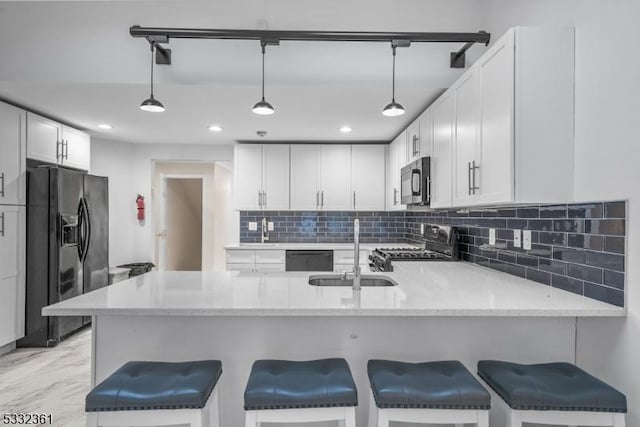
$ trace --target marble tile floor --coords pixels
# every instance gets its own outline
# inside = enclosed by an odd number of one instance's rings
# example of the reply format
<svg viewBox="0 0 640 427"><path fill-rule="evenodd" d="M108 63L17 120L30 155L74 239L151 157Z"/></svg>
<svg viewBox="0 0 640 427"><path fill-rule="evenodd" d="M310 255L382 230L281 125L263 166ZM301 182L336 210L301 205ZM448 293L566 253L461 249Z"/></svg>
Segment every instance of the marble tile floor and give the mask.
<svg viewBox="0 0 640 427"><path fill-rule="evenodd" d="M5 425L1 418L4 413L51 413L54 421L46 426L65 427L85 427L84 400L90 389L90 367L91 333L90 329L86 329L64 341L55 348L17 349L0 357L0 426Z"/></svg>

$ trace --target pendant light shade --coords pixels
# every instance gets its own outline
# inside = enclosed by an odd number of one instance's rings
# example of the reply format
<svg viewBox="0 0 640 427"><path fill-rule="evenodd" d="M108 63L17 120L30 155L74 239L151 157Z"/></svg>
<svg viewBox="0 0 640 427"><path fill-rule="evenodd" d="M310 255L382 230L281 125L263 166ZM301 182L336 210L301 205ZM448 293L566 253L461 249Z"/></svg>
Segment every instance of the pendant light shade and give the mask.
<svg viewBox="0 0 640 427"><path fill-rule="evenodd" d="M150 88L150 97L142 102L140 105L140 109L144 111L151 112L164 112L165 108L163 104L159 101L155 99L153 92L154 78L154 57L155 43L151 43L151 65Z"/></svg>
<svg viewBox="0 0 640 427"><path fill-rule="evenodd" d="M276 112L271 104L265 100L265 94L264 96L265 88L265 58L266 44L263 42L261 42L262 54L262 99L253 106L252 110L255 114L262 115L270 115Z"/></svg>
<svg viewBox="0 0 640 427"><path fill-rule="evenodd" d="M395 66L396 50L396 46L392 45L393 60L392 83L392 101L384 107L383 111L383 115L391 117L403 115L406 112L403 106L395 101Z"/></svg>

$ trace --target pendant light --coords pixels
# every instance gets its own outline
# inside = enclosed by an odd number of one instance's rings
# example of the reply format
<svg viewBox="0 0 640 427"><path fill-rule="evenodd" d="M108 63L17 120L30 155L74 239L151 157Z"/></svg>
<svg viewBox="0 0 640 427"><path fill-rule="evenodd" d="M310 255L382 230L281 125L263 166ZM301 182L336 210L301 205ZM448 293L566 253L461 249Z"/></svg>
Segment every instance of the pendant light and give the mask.
<svg viewBox="0 0 640 427"><path fill-rule="evenodd" d="M155 42L151 42L151 66L150 89L150 97L142 102L140 106L141 110L149 112L164 112L165 108L162 103L154 98L153 90L154 54L155 46Z"/></svg>
<svg viewBox="0 0 640 427"><path fill-rule="evenodd" d="M262 96L261 100L254 105L252 110L255 114L262 115L272 115L275 111L273 107L270 103L265 100L264 92L265 84L265 59L266 43L261 41L262 55Z"/></svg>
<svg viewBox="0 0 640 427"><path fill-rule="evenodd" d="M392 101L384 107L383 111L383 115L388 116L399 116L405 113L405 110L403 106L395 101L395 68L396 50L396 46L392 43L393 64L392 81Z"/></svg>

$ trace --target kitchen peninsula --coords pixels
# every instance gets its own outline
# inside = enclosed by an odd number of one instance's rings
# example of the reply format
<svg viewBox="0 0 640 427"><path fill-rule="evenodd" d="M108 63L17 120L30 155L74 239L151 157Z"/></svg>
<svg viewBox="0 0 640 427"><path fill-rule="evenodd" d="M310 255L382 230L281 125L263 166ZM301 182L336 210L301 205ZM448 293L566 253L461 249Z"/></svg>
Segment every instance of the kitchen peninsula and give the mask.
<svg viewBox="0 0 640 427"><path fill-rule="evenodd" d="M134 278L45 308L42 314L50 316L93 316L92 383L100 382L125 362L132 360L179 360L220 359L223 365L220 393L223 425L241 425L243 388L254 360L264 358L304 360L336 356L349 360L359 391L359 412L367 410L366 361L372 357L411 361L457 359L472 368L479 359L502 359L520 362L575 360L576 322L582 317L621 317L627 315L625 309L468 263L432 262L428 263L396 263L394 272L381 274L397 282L397 286L364 288L355 292L349 287L318 287L307 284L310 273L244 273L156 272Z"/></svg>

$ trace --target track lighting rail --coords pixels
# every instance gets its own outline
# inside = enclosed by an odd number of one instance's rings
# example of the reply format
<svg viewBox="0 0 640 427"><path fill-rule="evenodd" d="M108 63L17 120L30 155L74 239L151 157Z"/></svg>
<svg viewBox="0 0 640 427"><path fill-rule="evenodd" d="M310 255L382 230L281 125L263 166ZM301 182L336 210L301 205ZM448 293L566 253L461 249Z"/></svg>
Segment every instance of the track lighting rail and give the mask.
<svg viewBox="0 0 640 427"><path fill-rule="evenodd" d="M484 31L467 33L455 32L379 32L357 31L287 31L265 30L225 29L207 29L144 27L135 24L129 30L131 37L146 38L149 42L168 43L171 38L237 40L257 40L263 43L277 45L281 41L357 42L418 43L466 43L459 51L451 53L451 67L457 68L464 67L465 53L475 43L489 44L490 34Z"/></svg>

